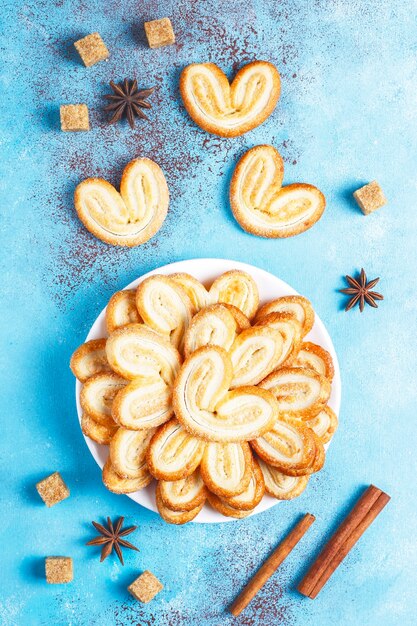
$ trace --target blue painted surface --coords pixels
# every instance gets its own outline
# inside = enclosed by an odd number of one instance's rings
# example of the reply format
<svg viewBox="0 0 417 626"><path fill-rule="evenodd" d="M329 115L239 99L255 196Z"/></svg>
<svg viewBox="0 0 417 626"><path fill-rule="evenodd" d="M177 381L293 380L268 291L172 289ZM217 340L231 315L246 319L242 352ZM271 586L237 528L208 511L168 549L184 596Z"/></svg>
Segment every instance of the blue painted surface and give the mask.
<svg viewBox="0 0 417 626"><path fill-rule="evenodd" d="M415 23L416 2L361 0L180 2L3 0L1 138L3 159L1 180L3 212L1 231L3 417L0 472L2 590L0 600L1 625L229 625L410 625L416 622L416 547L415 484L416 480L415 387L417 186L415 177L417 50ZM68 368L69 358L112 293L142 273L173 260L205 256L233 258L270 270L310 298L333 338L342 369L343 397L340 428L332 444L325 467L300 498L243 521L223 525L171 527L125 497L112 496L101 484L99 470L83 442L76 416L73 379ZM173 197L168 218L160 233L146 245L132 250L115 249L93 239L78 222L71 203L75 184L89 175L103 175L117 185L124 165L138 154L154 158L165 171ZM227 200L228 183L237 158L249 147L264 142L275 144L286 160L285 182L302 181L318 185L329 202L322 220L309 232L286 241L266 241L243 233L231 216ZM282 96L275 112L261 127L238 139L222 139L205 134L189 120L180 102L177 85L180 71L190 61L214 61L231 76L240 64L259 58L276 62L282 76ZM294 589L312 557L366 483L372 482L390 493L393 500L314 602L300 596ZM234 620L224 611L257 567L301 513L308 511L318 518L311 531L242 616ZM108 81L136 75L143 88L156 84L150 123L140 124L133 133L126 124L107 127L102 107ZM96 550L83 545L93 534L89 520L121 514L140 527L133 537L141 552L127 554L124 569L112 557L100 565ZM378 274L385 299L378 310L343 312L342 276L363 266L372 278ZM98 29L111 51L110 61L84 69L71 45L74 40ZM152 51L144 44L142 21L170 15L178 38L176 46ZM34 490L35 481L58 469L72 490L70 499L47 510ZM59 104L85 101L91 110L92 131L88 133L62 133L59 129ZM142 569L150 569L165 583L165 589L150 605L138 606L125 588ZM380 182L389 200L388 206L365 218L352 200L351 191L374 178ZM43 577L43 557L52 554L73 556L76 577L71 585L47 586Z"/></svg>

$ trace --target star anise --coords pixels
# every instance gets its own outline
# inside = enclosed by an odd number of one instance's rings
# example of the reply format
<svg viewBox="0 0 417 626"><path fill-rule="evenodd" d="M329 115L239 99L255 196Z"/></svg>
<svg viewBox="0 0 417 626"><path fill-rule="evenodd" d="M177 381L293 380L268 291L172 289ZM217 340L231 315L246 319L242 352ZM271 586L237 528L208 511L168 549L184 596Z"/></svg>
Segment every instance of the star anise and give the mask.
<svg viewBox="0 0 417 626"><path fill-rule="evenodd" d="M375 308L378 307L376 300L383 300L383 296L379 293L371 290L379 282L379 277L368 282L366 274L362 267L358 280L348 275L345 277L350 286L349 288L341 289L340 292L351 296L351 297L345 309L347 311L354 307L359 301L359 307L361 312L363 311L366 303Z"/></svg>
<svg viewBox="0 0 417 626"><path fill-rule="evenodd" d="M151 95L155 87L148 89L138 90L137 80L129 81L126 77L123 82L118 84L110 80L110 86L114 94L104 95L106 99L112 101L103 110L113 112L113 116L108 123L114 123L120 120L125 114L131 128L134 129L135 125L135 116L148 120L148 118L142 109L151 109L151 104L146 99Z"/></svg>
<svg viewBox="0 0 417 626"><path fill-rule="evenodd" d="M92 524L101 535L89 541L86 545L103 545L100 561L101 562L109 556L114 549L122 565L124 565L123 555L120 546L138 551L137 547L122 538L136 530L137 526L130 527L122 530L122 528L124 517L120 517L114 527L111 520L108 516L107 519L107 528L100 524L93 521Z"/></svg>

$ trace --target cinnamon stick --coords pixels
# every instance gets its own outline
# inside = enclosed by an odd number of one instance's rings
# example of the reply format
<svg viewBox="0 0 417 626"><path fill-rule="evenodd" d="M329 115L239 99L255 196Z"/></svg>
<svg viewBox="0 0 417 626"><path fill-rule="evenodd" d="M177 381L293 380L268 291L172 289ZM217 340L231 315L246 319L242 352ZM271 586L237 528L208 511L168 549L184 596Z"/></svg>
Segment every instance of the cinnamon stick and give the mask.
<svg viewBox="0 0 417 626"><path fill-rule="evenodd" d="M246 586L230 608L230 612L235 616L238 616L250 602L298 543L315 520L314 516L308 513L304 516L278 546L256 573Z"/></svg>
<svg viewBox="0 0 417 626"><path fill-rule="evenodd" d="M351 511L325 546L297 588L300 593L314 599L333 573L366 530L389 501L390 497L373 485L367 488Z"/></svg>

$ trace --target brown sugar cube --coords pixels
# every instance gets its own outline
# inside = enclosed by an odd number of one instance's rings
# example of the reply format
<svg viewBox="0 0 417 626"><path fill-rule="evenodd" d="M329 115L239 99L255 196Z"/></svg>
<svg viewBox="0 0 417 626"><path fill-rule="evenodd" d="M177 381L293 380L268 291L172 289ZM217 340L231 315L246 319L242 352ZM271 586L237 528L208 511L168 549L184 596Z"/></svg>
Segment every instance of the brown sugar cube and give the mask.
<svg viewBox="0 0 417 626"><path fill-rule="evenodd" d="M138 600L143 603L147 603L153 599L163 588L163 586L159 580L149 571L145 571L128 587L128 591Z"/></svg>
<svg viewBox="0 0 417 626"><path fill-rule="evenodd" d="M146 35L148 42L150 48L157 48L169 45L175 43L175 36L170 19L168 18L162 18L162 19L145 22L144 25Z"/></svg>
<svg viewBox="0 0 417 626"><path fill-rule="evenodd" d="M85 66L89 67L109 57L109 52L99 33L95 32L75 42L74 45L80 56Z"/></svg>
<svg viewBox="0 0 417 626"><path fill-rule="evenodd" d="M70 492L68 488L59 473L60 472L55 472L36 484L36 488L42 499L49 508L70 496Z"/></svg>
<svg viewBox="0 0 417 626"><path fill-rule="evenodd" d="M377 181L372 181L372 182L362 187L353 193L355 199L364 215L367 215L382 207L387 201L383 192Z"/></svg>
<svg viewBox="0 0 417 626"><path fill-rule="evenodd" d="M73 562L71 557L47 557L45 560L46 582L50 584L59 584L68 583L73 580Z"/></svg>
<svg viewBox="0 0 417 626"><path fill-rule="evenodd" d="M73 105L61 105L60 109L61 131L86 131L90 130L88 108L86 104L75 104Z"/></svg>

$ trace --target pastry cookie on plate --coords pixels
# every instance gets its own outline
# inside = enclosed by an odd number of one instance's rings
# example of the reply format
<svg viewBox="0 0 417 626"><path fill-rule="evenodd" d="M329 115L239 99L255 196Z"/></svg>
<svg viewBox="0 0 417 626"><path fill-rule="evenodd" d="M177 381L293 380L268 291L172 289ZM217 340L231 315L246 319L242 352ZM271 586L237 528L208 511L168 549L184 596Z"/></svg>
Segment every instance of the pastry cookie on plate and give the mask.
<svg viewBox="0 0 417 626"><path fill-rule="evenodd" d="M325 199L322 193L315 187L309 184L297 183L282 187L284 168L282 157L271 145L258 145L246 152L241 158L236 166L230 185L230 201L233 214L243 229L252 234L268 238L284 238L300 234L310 228L319 220L325 208Z"/></svg>
<svg viewBox="0 0 417 626"><path fill-rule="evenodd" d="M278 415L278 404L273 394L266 390L253 386L244 386L229 391L233 377L232 361L225 350L217 346L201 347L186 359L176 379L173 391L173 406L176 417L187 431L207 441L222 442L238 442L257 437L271 428Z"/></svg>
<svg viewBox="0 0 417 626"><path fill-rule="evenodd" d="M143 324L131 324L114 331L106 341L106 353L108 361L113 370L126 379L133 380L138 377L146 379L160 376L168 384L172 384L180 367L181 359L180 354L167 338Z"/></svg>
<svg viewBox="0 0 417 626"><path fill-rule="evenodd" d="M268 62L262 61L255 61L246 65L239 70L231 84L226 76L218 66L212 63L191 64L183 70L180 79L180 91L186 110L195 123L208 132L225 137L235 137L243 134L263 123L273 111L278 101L280 94L280 76L275 66Z"/></svg>
<svg viewBox="0 0 417 626"><path fill-rule="evenodd" d="M260 307L256 315L256 322L262 323L262 320L271 313L282 313L294 318L301 324L302 329L301 333L303 337L309 333L314 324L315 316L314 311L308 299L303 296L295 295L290 296L284 296L273 300Z"/></svg>
<svg viewBox="0 0 417 626"><path fill-rule="evenodd" d="M237 308L250 320L254 317L257 311L259 303L259 293L256 283L250 275L245 272L238 270L233 270L220 275L212 284L209 292L212 302L218 302L232 305Z"/></svg>
<svg viewBox="0 0 417 626"><path fill-rule="evenodd" d="M109 334L118 328L120 328L133 323L141 323L142 321L136 307L136 290L131 289L116 292L110 299L106 309L106 327Z"/></svg>
<svg viewBox="0 0 417 626"><path fill-rule="evenodd" d="M182 348L184 335L195 312L191 301L184 289L173 279L164 275L153 275L139 284L136 293L136 305L141 317L148 326L168 338L177 348Z"/></svg>
<svg viewBox="0 0 417 626"><path fill-rule="evenodd" d="M106 180L99 178L90 178L83 181L77 186L74 197L75 207L80 219L88 230L95 236L103 241L112 245L133 247L145 242L155 235L161 227L167 214L169 201L169 191L163 172L157 164L148 158L140 158L132 161L125 167L122 177L120 188L120 193Z"/></svg>
<svg viewBox="0 0 417 626"><path fill-rule="evenodd" d="M111 369L107 361L105 348L106 344L106 338L101 339L96 339L88 341L80 346L73 354L70 361L70 368L74 375L80 382L85 383L89 378L98 373L103 372L110 372Z"/></svg>

